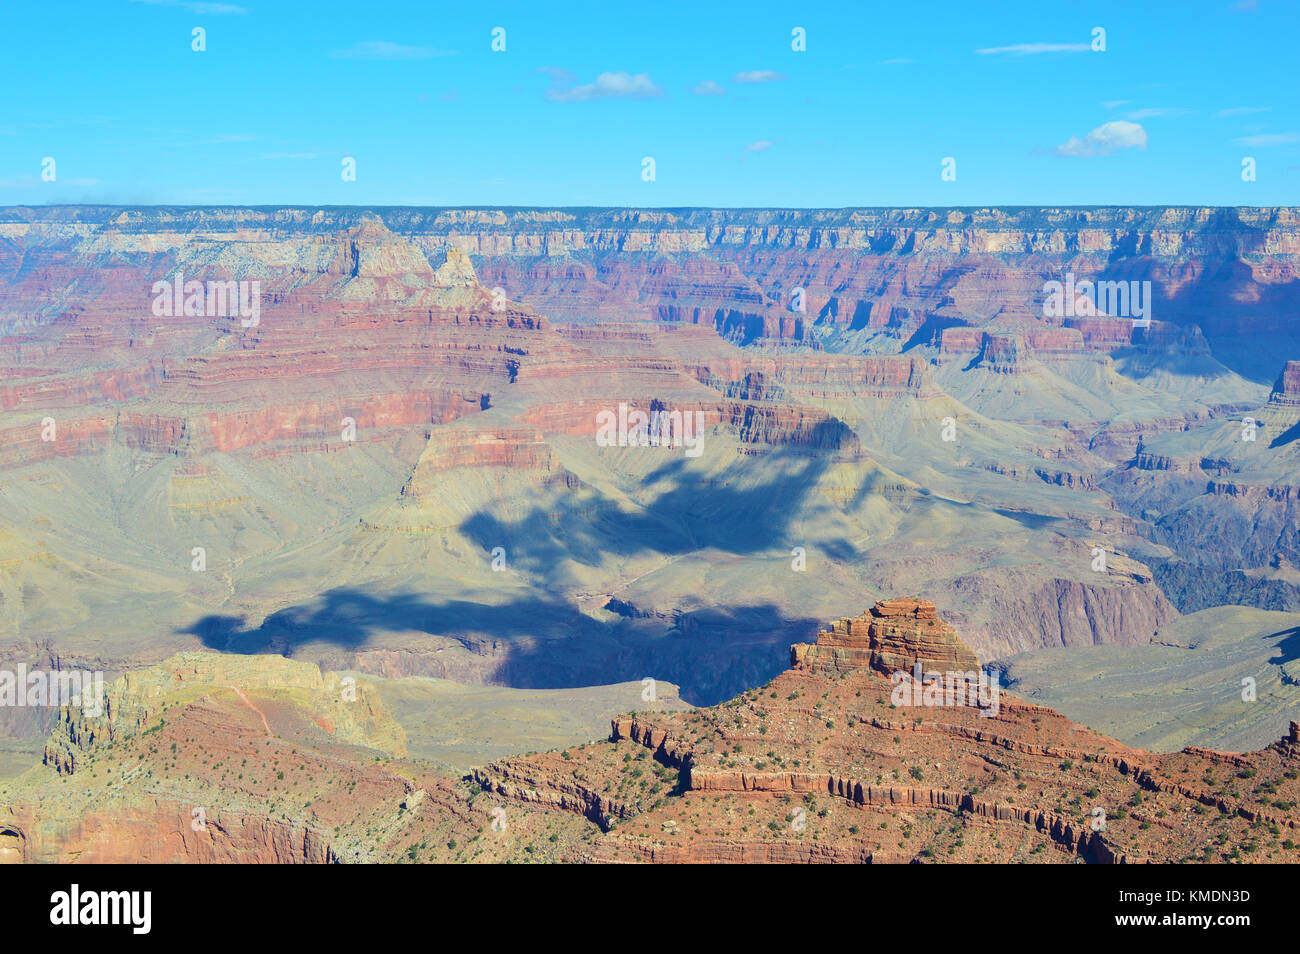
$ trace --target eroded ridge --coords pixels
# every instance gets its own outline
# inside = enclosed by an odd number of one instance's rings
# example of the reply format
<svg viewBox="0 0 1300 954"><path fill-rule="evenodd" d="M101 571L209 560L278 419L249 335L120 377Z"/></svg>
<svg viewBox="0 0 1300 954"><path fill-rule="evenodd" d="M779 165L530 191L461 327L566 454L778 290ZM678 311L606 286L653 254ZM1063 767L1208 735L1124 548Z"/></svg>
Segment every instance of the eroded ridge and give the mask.
<svg viewBox="0 0 1300 954"><path fill-rule="evenodd" d="M475 773L476 781L498 796L575 811L597 822L606 832L581 853L587 861L817 861L828 862L992 861L1109 863L1297 859L1294 841L1300 785L1300 728L1293 721L1285 738L1263 751L1238 754L1195 749L1164 755L1129 748L1047 708L1001 693L995 712L976 704L898 704L899 673L979 669L979 660L925 599L882 600L861 616L838 620L813 643L792 646L792 669L724 704L685 713L635 713L613 719L610 740L564 753L496 763Z"/></svg>

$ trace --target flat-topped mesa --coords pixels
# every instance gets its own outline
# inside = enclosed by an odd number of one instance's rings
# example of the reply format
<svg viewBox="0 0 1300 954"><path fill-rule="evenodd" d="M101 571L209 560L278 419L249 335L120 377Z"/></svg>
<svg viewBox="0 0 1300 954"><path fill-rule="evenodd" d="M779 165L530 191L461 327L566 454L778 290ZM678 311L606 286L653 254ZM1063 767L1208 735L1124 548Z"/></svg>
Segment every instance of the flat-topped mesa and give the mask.
<svg viewBox="0 0 1300 954"><path fill-rule="evenodd" d="M879 600L862 616L840 619L827 631L819 632L816 644L796 644L791 647L791 664L793 668L829 674L864 668L890 673L897 670L911 671L918 662L923 671L978 672L981 668L979 658L957 635L955 628L939 619L933 602L912 597Z"/></svg>
<svg viewBox="0 0 1300 954"><path fill-rule="evenodd" d="M1284 367L1276 383L1270 396L1270 404L1300 405L1300 361L1288 361Z"/></svg>
<svg viewBox="0 0 1300 954"><path fill-rule="evenodd" d="M985 335L976 366L1000 374L1024 374L1034 369L1021 337L1010 335Z"/></svg>

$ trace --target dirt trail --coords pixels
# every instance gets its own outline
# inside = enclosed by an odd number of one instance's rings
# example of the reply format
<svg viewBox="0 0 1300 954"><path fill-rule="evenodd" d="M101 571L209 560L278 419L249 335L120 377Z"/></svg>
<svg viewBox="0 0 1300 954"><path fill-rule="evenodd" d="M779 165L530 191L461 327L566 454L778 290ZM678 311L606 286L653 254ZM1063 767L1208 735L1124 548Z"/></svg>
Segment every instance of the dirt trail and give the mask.
<svg viewBox="0 0 1300 954"><path fill-rule="evenodd" d="M268 737L272 736L267 720L263 712L249 700L242 690L236 687L232 686L230 688L234 691L243 703L260 717L266 733Z"/></svg>

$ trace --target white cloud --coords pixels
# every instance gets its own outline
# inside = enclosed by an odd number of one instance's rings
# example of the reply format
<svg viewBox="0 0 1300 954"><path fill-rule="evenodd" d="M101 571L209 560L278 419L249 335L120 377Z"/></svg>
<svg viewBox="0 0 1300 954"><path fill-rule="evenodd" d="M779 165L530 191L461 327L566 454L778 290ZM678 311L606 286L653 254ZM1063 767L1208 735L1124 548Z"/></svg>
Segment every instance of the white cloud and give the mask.
<svg viewBox="0 0 1300 954"><path fill-rule="evenodd" d="M1102 102L1102 106L1107 109L1113 109L1123 105L1127 105L1130 101L1128 100L1111 100Z"/></svg>
<svg viewBox="0 0 1300 954"><path fill-rule="evenodd" d="M1300 133L1286 133L1264 134L1238 138L1233 141L1238 144L1253 147L1281 145L1300 142Z"/></svg>
<svg viewBox="0 0 1300 954"><path fill-rule="evenodd" d="M577 75L568 70L560 67L548 66L537 68L536 72L540 73L547 76L556 84L571 84L577 81Z"/></svg>
<svg viewBox="0 0 1300 954"><path fill-rule="evenodd" d="M1183 108L1143 108L1138 110L1132 111L1126 114L1126 118L1132 120L1138 120L1150 118L1180 116L1188 114L1190 111Z"/></svg>
<svg viewBox="0 0 1300 954"><path fill-rule="evenodd" d="M782 81L786 79L786 75L770 70L739 71L733 78L735 83L750 84Z"/></svg>
<svg viewBox="0 0 1300 954"><path fill-rule="evenodd" d="M768 150L774 143L768 140L761 140L749 144L745 150L750 153L758 153Z"/></svg>
<svg viewBox="0 0 1300 954"><path fill-rule="evenodd" d="M554 87L546 91L547 98L556 102L576 102L602 98L632 98L643 99L661 96L663 92L646 73L632 74L625 72L606 72L600 74L593 83L585 84L568 88Z"/></svg>
<svg viewBox="0 0 1300 954"><path fill-rule="evenodd" d="M1107 155L1122 149L1133 148L1145 149L1147 145L1147 135L1142 126L1136 123L1120 120L1103 123L1082 138L1073 137L1053 150L1056 155L1075 157L1087 157Z"/></svg>
<svg viewBox="0 0 1300 954"><path fill-rule="evenodd" d="M1092 47L1086 43L1075 43L1067 44L1039 42L989 48L983 48L975 50L976 54L986 55L1007 54L1015 56L1032 55L1057 52L1088 52Z"/></svg>
<svg viewBox="0 0 1300 954"><path fill-rule="evenodd" d="M131 0L134 2L157 6L176 7L181 8L198 15L242 15L247 13L247 9L236 5L218 2L201 2L201 0Z"/></svg>
<svg viewBox="0 0 1300 954"><path fill-rule="evenodd" d="M696 95L713 96L718 96L725 95L726 91L722 85L712 80L707 80L698 84L693 91Z"/></svg>
<svg viewBox="0 0 1300 954"><path fill-rule="evenodd" d="M426 47L399 44L388 41L362 41L349 48L332 51L328 56L339 59L380 60L395 60L400 61L423 60L444 56L453 55L455 51Z"/></svg>
<svg viewBox="0 0 1300 954"><path fill-rule="evenodd" d="M1272 107L1235 107L1221 110L1214 114L1214 118L1229 118L1239 116L1250 115L1262 112L1270 111Z"/></svg>

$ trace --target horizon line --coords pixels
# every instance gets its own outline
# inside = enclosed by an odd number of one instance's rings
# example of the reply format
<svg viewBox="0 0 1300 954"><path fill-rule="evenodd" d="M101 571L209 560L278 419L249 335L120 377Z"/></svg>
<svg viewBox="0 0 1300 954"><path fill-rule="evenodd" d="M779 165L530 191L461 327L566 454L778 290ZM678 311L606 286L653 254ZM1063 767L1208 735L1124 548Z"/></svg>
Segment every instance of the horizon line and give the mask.
<svg viewBox="0 0 1300 954"><path fill-rule="evenodd" d="M124 210L175 209L202 211L225 210L341 210L420 209L470 211L577 211L612 210L670 212L699 211L735 212L758 211L783 212L836 212L871 211L1088 210L1117 209L1300 210L1300 204L1220 205L1205 203L1170 203L1012 204L984 203L973 205L884 205L794 206L773 205L745 206L676 205L672 206L632 205L404 204L372 203L367 204L239 203L202 204L168 203L22 203L0 206L0 211L58 209L120 209Z"/></svg>

